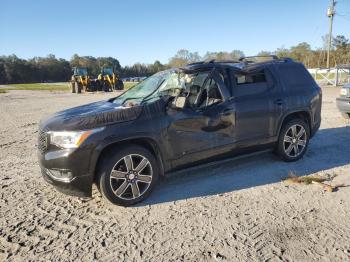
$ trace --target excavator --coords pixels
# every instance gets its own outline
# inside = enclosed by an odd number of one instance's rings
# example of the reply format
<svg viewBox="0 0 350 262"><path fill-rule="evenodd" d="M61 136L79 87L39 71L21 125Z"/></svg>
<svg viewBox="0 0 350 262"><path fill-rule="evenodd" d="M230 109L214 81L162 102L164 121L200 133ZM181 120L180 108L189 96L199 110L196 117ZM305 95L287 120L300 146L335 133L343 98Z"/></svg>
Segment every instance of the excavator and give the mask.
<svg viewBox="0 0 350 262"><path fill-rule="evenodd" d="M101 70L100 74L98 76L98 80L100 88L98 89L101 89L106 92L116 90L123 90L124 86L123 82L122 81L117 75L113 69L112 67L102 67Z"/></svg>

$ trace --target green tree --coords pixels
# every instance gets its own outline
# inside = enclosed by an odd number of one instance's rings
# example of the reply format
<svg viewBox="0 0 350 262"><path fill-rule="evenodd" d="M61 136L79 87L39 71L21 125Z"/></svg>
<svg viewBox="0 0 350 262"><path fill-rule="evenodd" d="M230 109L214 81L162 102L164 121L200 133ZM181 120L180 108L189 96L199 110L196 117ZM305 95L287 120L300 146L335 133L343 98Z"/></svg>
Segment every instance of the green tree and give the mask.
<svg viewBox="0 0 350 262"><path fill-rule="evenodd" d="M191 52L185 49L181 49L176 53L174 57L171 58L169 62L169 66L174 67L180 67L190 63L197 62L201 60L201 58L198 53L198 52L191 53Z"/></svg>
<svg viewBox="0 0 350 262"><path fill-rule="evenodd" d="M240 50L234 50L229 54L231 55L231 59L234 60L238 60L240 58L245 56L244 52Z"/></svg>
<svg viewBox="0 0 350 262"><path fill-rule="evenodd" d="M269 51L263 51L265 50L261 51L256 55L259 56L270 56L272 53Z"/></svg>
<svg viewBox="0 0 350 262"><path fill-rule="evenodd" d="M114 68L115 71L119 73L121 72L121 66L119 62L116 58L110 57L98 57L97 59L97 63L99 67L110 67Z"/></svg>
<svg viewBox="0 0 350 262"><path fill-rule="evenodd" d="M336 49L347 49L345 48L349 47L349 39L348 39L343 35L338 35L334 38L333 39L333 45L335 48Z"/></svg>

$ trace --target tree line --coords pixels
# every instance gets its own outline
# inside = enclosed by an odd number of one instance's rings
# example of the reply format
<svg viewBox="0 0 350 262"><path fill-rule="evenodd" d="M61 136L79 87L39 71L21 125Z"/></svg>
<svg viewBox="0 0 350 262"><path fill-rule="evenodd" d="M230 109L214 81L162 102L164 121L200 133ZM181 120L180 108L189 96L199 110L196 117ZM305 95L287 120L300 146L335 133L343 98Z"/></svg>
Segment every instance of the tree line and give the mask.
<svg viewBox="0 0 350 262"><path fill-rule="evenodd" d="M71 76L73 67L79 66L88 68L89 75L93 76L97 76L101 67L113 67L120 77L125 77L148 76L165 69L173 67L179 67L187 64L204 60L236 60L245 55L243 51L239 50L234 50L230 52L208 52L201 56L196 52L191 52L185 49L180 49L174 56L170 58L168 64L163 64L159 61L156 61L152 64L137 63L131 66L126 66L122 67L117 59L112 57L98 57L73 55L70 61L61 58L57 58L51 54L46 57L35 57L31 59L23 59L19 58L15 55L5 56L0 56L0 84L17 83L50 82L59 82L68 81ZM308 43L303 42L289 48L281 47L274 51L261 51L256 55L276 55L280 57L290 57L295 60L304 63L307 68L325 68L327 59L326 42L327 36L323 36L324 45L322 48L312 49ZM350 64L350 41L344 35L339 35L333 38L330 56L330 64L332 67L340 64Z"/></svg>
<svg viewBox="0 0 350 262"><path fill-rule="evenodd" d="M322 36L323 42L323 47L313 50L309 44L305 42L300 43L287 49L283 47L276 50L272 52L268 51L262 51L257 55L276 55L279 57L289 57L295 60L303 63L308 68L326 68L327 58L328 35ZM334 67L338 65L350 64L350 41L346 37L342 35L338 35L332 39L332 44L330 52L330 67Z"/></svg>

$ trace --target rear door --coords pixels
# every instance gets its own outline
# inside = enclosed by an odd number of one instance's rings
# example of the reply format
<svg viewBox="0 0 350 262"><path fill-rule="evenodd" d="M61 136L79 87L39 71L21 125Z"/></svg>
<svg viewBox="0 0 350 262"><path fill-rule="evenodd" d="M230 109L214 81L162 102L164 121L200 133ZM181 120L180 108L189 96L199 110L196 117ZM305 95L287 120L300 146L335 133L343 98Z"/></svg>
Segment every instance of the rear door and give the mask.
<svg viewBox="0 0 350 262"><path fill-rule="evenodd" d="M263 140L270 138L274 135L277 122L282 113L285 102L282 96L282 90L278 86L271 72L266 68L260 68L260 69L247 72L232 72L234 86L233 87L233 93L236 109L236 122L237 128L236 133L237 137L237 141L248 142L251 144L259 143Z"/></svg>

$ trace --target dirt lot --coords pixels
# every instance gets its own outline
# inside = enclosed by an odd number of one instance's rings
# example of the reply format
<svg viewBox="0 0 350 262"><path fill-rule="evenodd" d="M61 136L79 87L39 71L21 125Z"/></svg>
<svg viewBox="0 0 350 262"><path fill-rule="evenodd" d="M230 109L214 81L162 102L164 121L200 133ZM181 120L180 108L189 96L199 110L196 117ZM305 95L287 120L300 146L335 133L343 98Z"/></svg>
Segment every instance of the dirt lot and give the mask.
<svg viewBox="0 0 350 262"><path fill-rule="evenodd" d="M297 163L283 163L270 153L225 162L214 166L193 170L163 180L145 203L129 208L106 205L95 188L92 200L87 201L63 195L44 182L40 175L35 148L38 122L42 117L65 108L107 98L112 95L96 94L75 95L66 93L15 91L0 95L0 261L43 260L56 261L60 260L143 261L267 261L350 261L350 187L344 187L333 193L325 192L318 185L287 185L281 181L291 170L300 175L322 174L331 176L336 175L332 182L349 184L350 160L350 126L337 111L335 101L339 89L323 89L324 96L321 129L313 139L305 157Z"/></svg>

